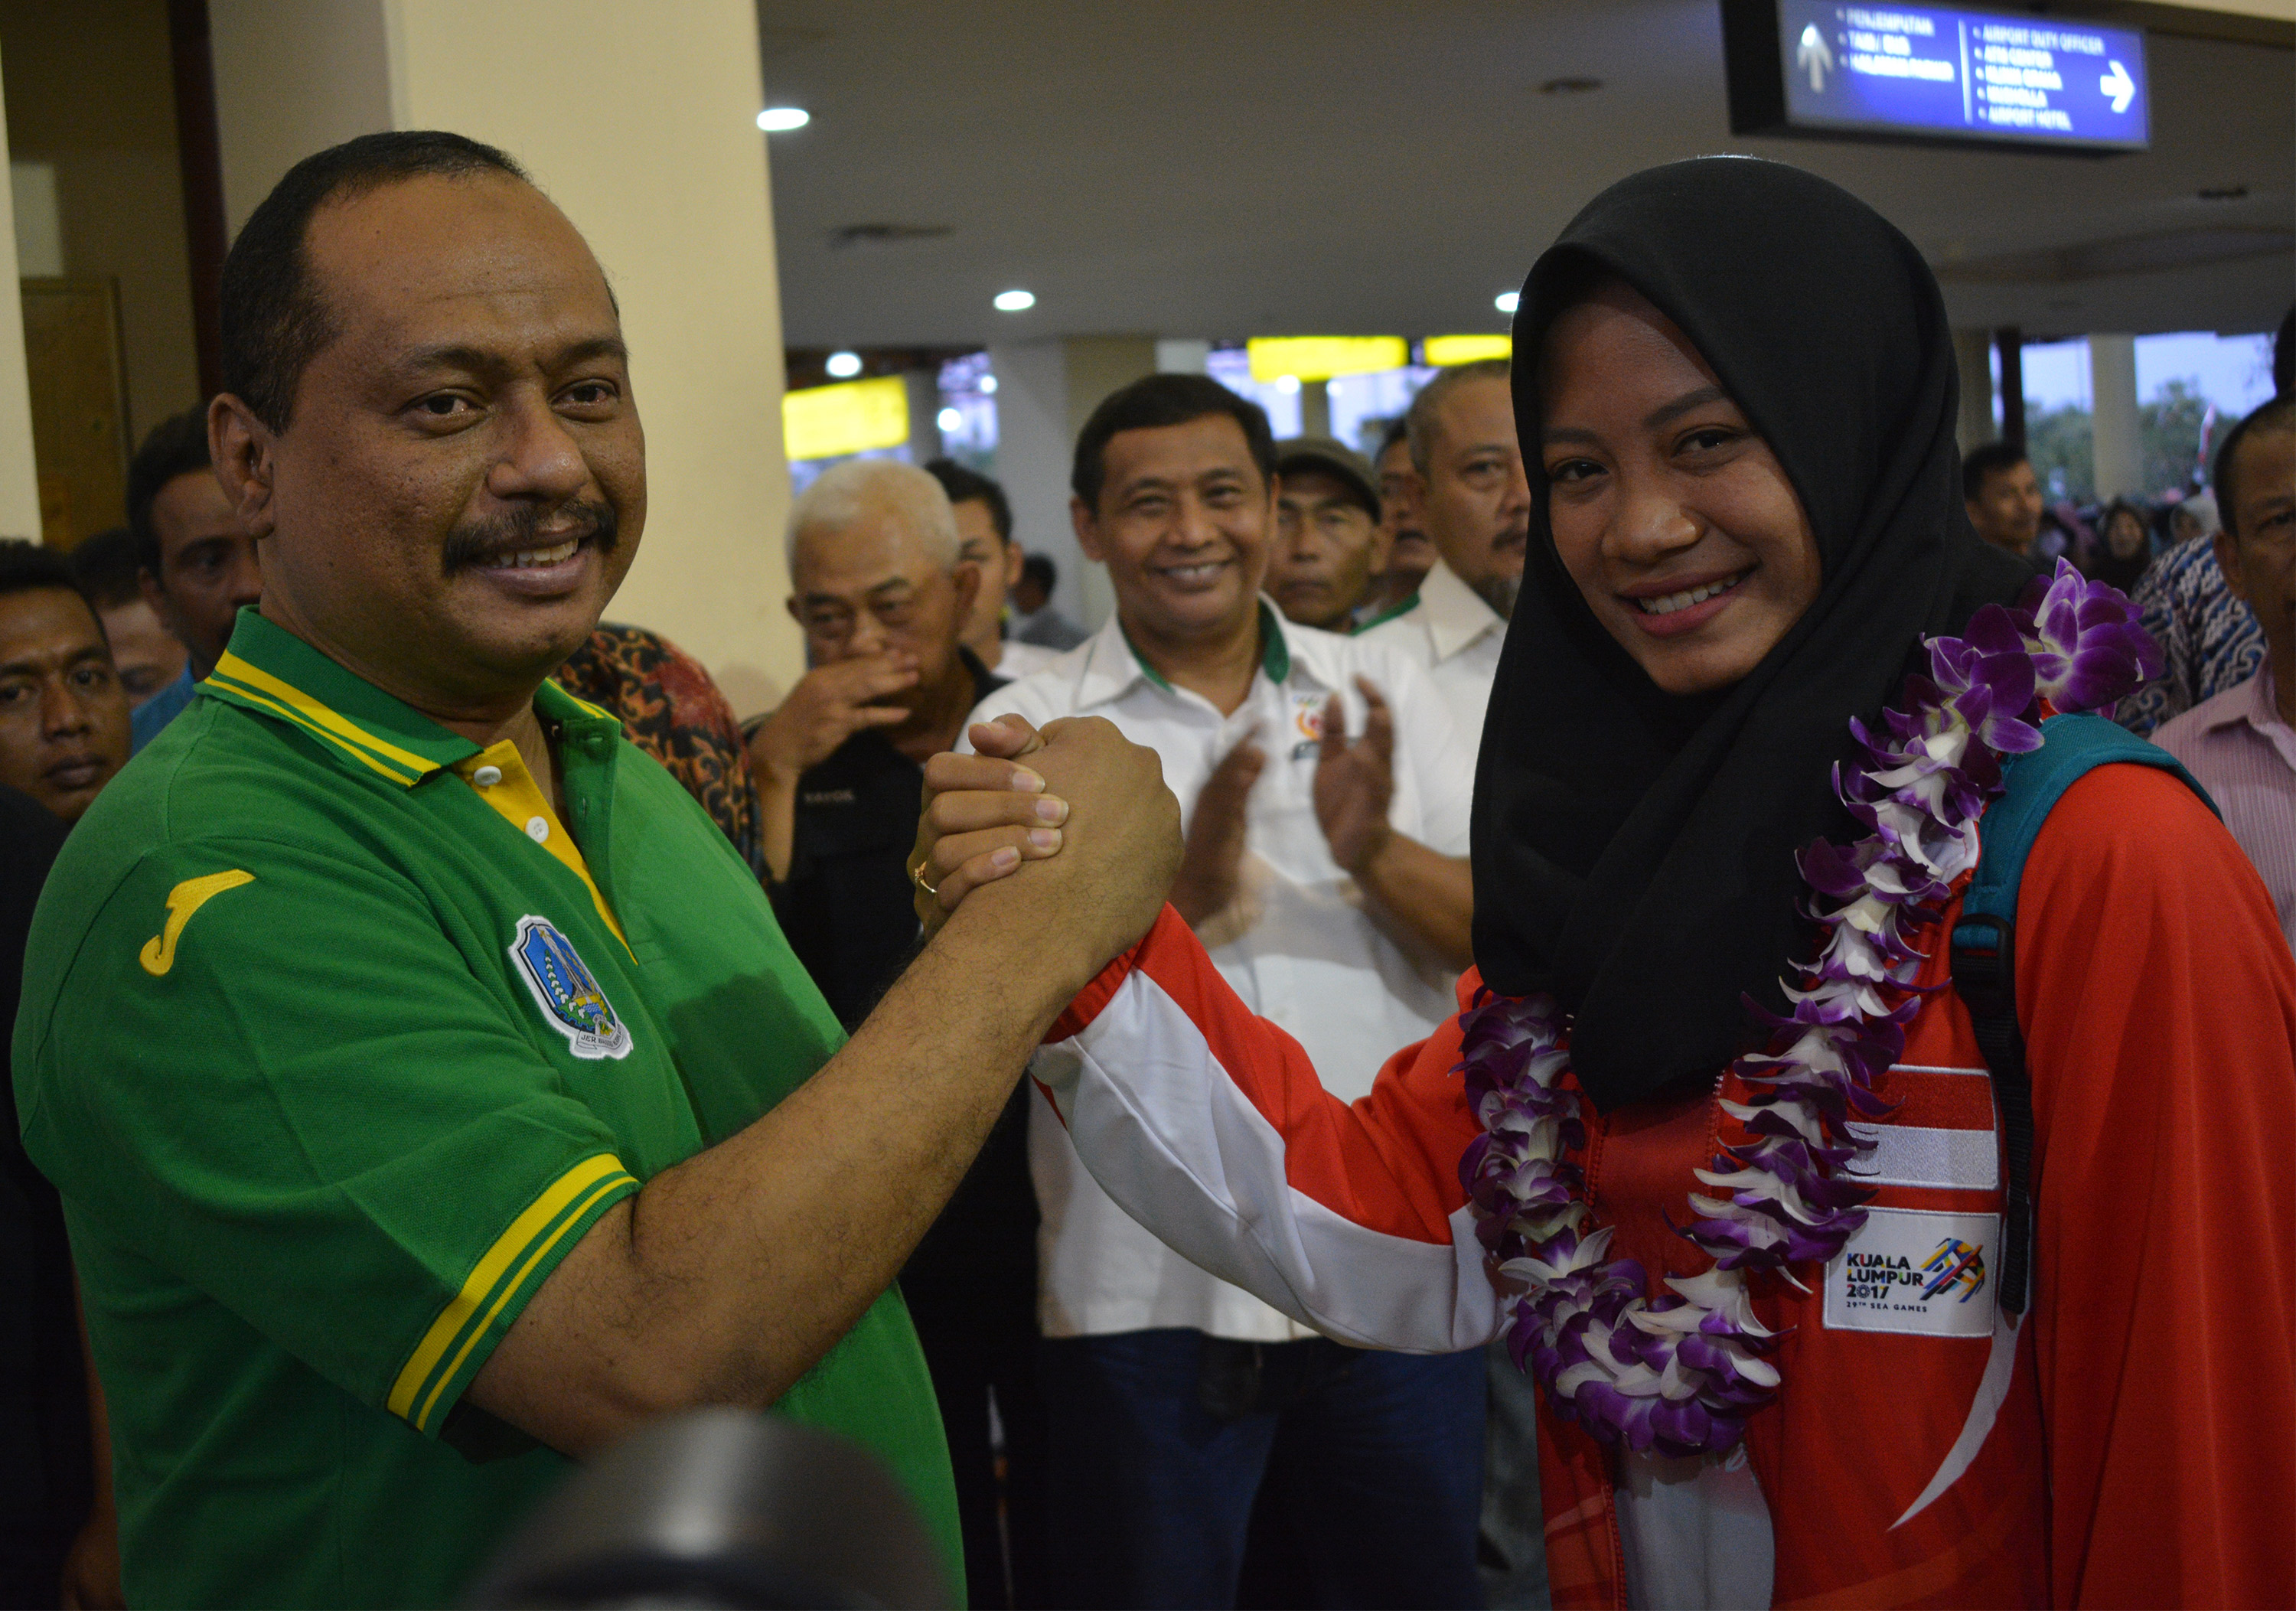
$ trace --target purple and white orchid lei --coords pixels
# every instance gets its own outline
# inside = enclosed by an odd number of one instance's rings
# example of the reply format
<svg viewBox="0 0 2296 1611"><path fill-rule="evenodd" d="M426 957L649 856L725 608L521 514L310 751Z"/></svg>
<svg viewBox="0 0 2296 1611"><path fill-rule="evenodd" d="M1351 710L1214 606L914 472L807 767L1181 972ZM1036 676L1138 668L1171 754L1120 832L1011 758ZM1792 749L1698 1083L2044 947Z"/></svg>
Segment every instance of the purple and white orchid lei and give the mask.
<svg viewBox="0 0 2296 1611"><path fill-rule="evenodd" d="M1929 673L1907 678L1908 713L1887 710L1877 729L1851 722L1867 764L1833 779L1844 805L1874 832L1846 849L1818 839L1800 858L1824 942L1786 990L1788 1014L1753 1009L1771 1031L1764 1048L1732 1064L1751 1100L1717 1099L1753 1139L1723 1149L1688 1200L1695 1217L1680 1233L1715 1258L1707 1272L1665 1280L1670 1293L1650 1300L1641 1263L1606 1256L1611 1229L1587 1229L1580 1097L1568 1081L1567 1018L1551 996L1483 997L1462 1016L1464 1090L1483 1129L1459 1164L1484 1249L1511 1288L1508 1351L1546 1388L1557 1412L1603 1440L1671 1456L1726 1451L1780 1385L1770 1333L1753 1312L1749 1275L1773 1270L1803 1292L1790 1266L1833 1258L1864 1222L1870 1192L1845 1175L1845 1166L1875 1145L1851 1127L1887 1116L1876 1084L1903 1052L1906 1027L1920 1007L1921 933L1939 921L1955 881L1977 863L1977 820L2002 784L2001 756L2037 749L2043 714L2101 708L2160 672L2160 654L2123 595L2060 562L2054 578L2038 579L2016 609L1989 604L1970 620L1964 637L1928 639Z"/></svg>

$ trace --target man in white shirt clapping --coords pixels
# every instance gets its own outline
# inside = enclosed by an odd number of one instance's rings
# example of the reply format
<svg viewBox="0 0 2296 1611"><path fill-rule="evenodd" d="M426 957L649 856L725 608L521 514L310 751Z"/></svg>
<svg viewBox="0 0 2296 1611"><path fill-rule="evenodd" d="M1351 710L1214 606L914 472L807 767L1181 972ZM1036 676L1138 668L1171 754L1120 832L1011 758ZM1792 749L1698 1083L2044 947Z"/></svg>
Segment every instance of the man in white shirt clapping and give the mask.
<svg viewBox="0 0 2296 1611"><path fill-rule="evenodd" d="M1013 711L1036 723L1098 714L1158 753L1187 819L1187 855L1169 897L1244 1000L1297 1036L1345 1097L1366 1093L1383 1048L1420 1040L1456 1009L1452 982L1467 958L1472 894L1465 859L1473 754L1427 674L1397 650L1291 624L1260 595L1277 514L1274 447L1263 411L1201 375L1156 374L1106 399L1079 434L1071 511L1084 552L1109 566L1118 612L1087 642L986 700L974 721ZM1042 1107L1031 1118L1031 1160L1043 1212L1041 1300L1055 1597L1070 1605L1234 1605L1255 1500L1307 1579L1278 1588L1311 1604L1458 1605L1480 1602L1473 1552L1481 1473L1484 1389L1480 1352L1435 1358L1361 1352L1315 1336L1256 1299L1190 1266L1121 1212L1083 1170L1054 1114Z"/></svg>

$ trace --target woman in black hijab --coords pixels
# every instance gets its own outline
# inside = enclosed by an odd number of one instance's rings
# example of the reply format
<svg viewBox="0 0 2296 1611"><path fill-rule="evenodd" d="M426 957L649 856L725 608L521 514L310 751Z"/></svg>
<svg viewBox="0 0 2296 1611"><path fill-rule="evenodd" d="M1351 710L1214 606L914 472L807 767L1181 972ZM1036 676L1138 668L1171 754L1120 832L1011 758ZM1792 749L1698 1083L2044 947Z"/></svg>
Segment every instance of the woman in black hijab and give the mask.
<svg viewBox="0 0 2296 1611"><path fill-rule="evenodd" d="M1331 1336L1358 1344L1441 1352L1501 1336L1541 1384L1542 1508L1554 1605L2289 1603L2296 1593L2296 1243L2284 1213L2296 1136L2296 974L2268 895L2202 800L2153 765L2100 766L2063 791L2022 864L2014 978L2035 1105L2031 1286L2004 1298L2004 1172L1987 1070L1945 959L1999 754L2030 746L2035 690L2071 699L2085 632L2125 633L2126 608L2061 572L2041 621L2003 612L2030 573L1977 541L1959 498L1955 365L1939 290L1912 244L1854 196L1782 164L1710 158L1640 173L1598 196L1532 269L1516 322L1515 415L1537 499L1529 561L1482 738L1474 814L1475 951L1456 1022L1393 1058L1361 1103L1328 1097L1296 1045L1246 1010L1170 910L1056 1024L1036 1069L1086 1163L1117 1202L1186 1256ZM980 881L991 834L930 843L942 903ZM931 765L932 789L1000 789L1001 762ZM996 815L977 798L931 807L928 827ZM974 728L982 755L1025 753L1031 734Z"/></svg>

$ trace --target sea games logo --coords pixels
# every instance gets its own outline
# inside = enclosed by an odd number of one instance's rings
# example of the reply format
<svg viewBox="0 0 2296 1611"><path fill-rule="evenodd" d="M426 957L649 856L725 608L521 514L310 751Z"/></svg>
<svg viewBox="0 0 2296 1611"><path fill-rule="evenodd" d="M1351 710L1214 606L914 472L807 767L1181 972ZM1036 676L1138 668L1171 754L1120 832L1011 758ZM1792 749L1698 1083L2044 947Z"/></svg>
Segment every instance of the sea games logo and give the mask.
<svg viewBox="0 0 2296 1611"><path fill-rule="evenodd" d="M1998 1245L1998 1216L1871 1208L1866 1224L1828 1267L1824 1319L1828 1328L1949 1336L1989 1336L1995 1315L1988 1269Z"/></svg>

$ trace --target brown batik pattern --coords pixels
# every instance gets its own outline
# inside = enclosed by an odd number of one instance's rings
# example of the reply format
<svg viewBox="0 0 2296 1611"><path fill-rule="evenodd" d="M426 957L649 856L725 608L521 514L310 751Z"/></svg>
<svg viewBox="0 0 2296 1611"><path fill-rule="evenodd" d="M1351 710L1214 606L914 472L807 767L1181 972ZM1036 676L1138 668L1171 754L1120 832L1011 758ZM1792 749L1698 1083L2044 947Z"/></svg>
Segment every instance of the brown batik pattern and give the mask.
<svg viewBox="0 0 2296 1611"><path fill-rule="evenodd" d="M701 665L656 634L633 627L603 622L553 677L562 689L618 715L632 742L655 759L701 804L755 872L764 869L758 797L737 719L727 700Z"/></svg>

